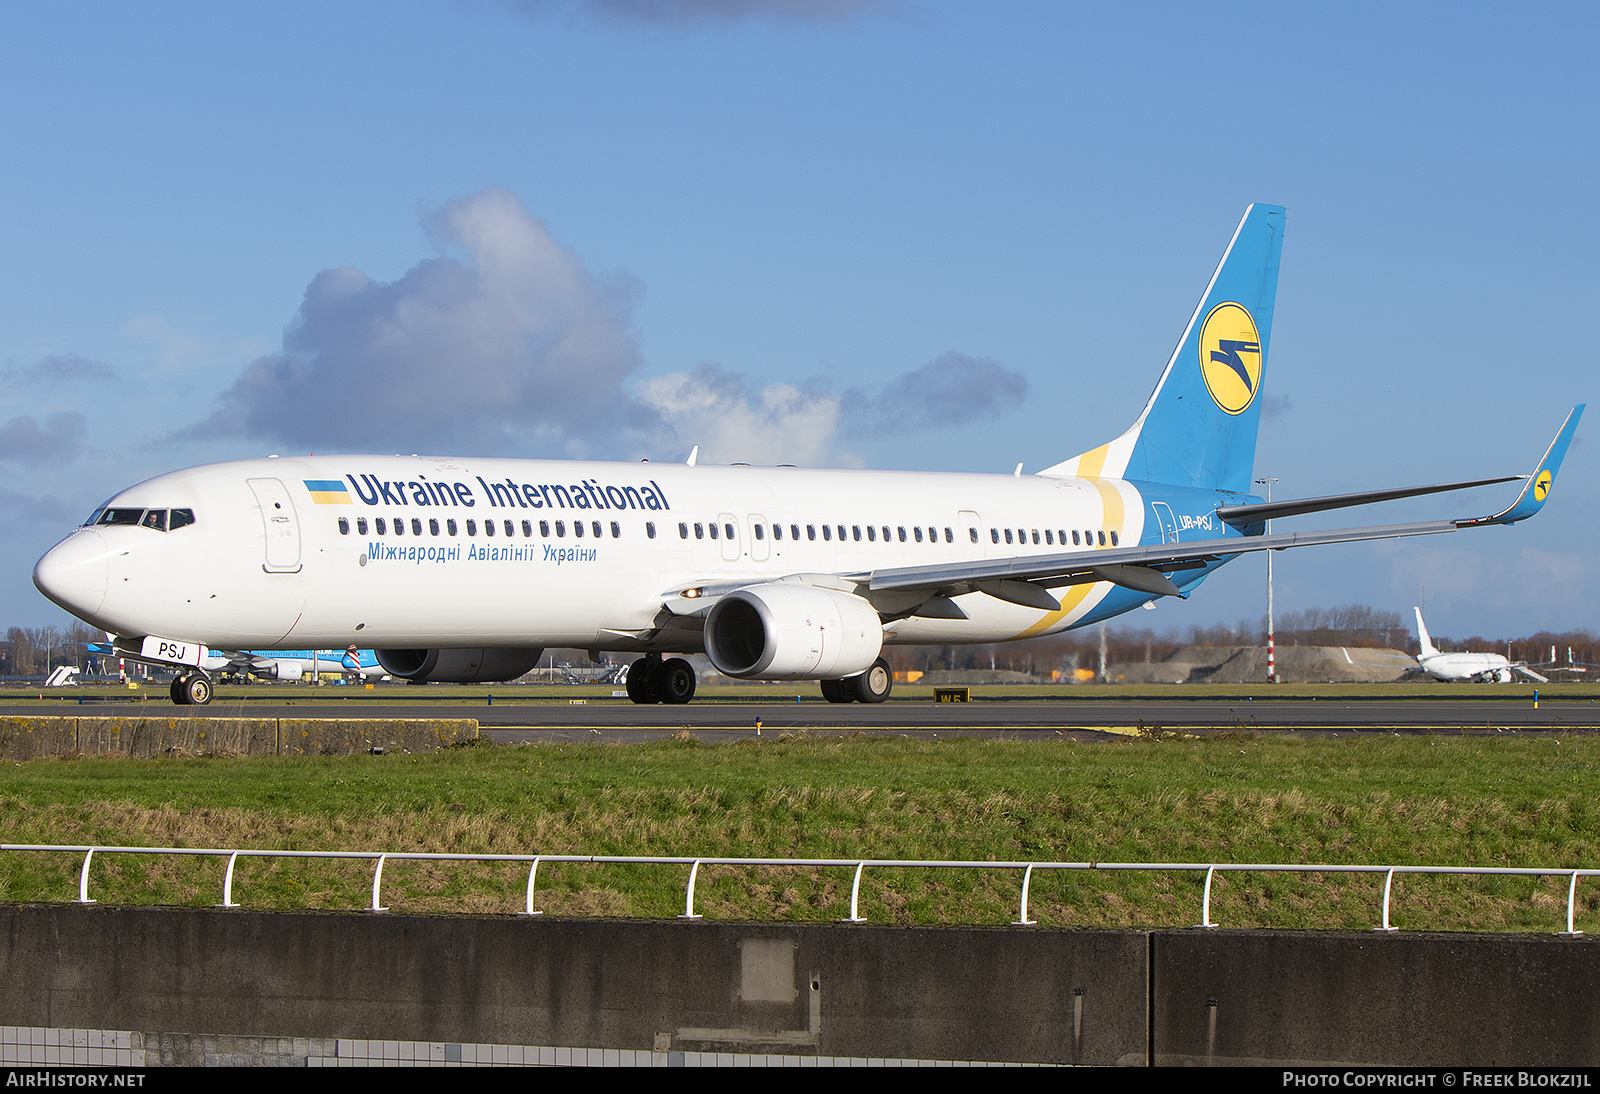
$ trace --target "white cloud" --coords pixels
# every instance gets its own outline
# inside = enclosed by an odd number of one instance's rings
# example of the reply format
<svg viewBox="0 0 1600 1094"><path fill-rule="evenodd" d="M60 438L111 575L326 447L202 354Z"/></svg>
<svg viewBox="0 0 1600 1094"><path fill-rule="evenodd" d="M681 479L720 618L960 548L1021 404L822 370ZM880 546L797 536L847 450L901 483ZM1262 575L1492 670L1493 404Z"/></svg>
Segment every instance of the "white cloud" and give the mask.
<svg viewBox="0 0 1600 1094"><path fill-rule="evenodd" d="M216 414L187 433L194 438L239 433L317 448L493 452L565 447L655 427L649 411L623 395L620 383L640 365L631 321L636 285L627 277L597 278L505 189L491 188L447 204L427 225L441 249L462 255L423 260L394 283L377 282L353 266L324 271L313 279L280 352L255 360L221 398Z"/></svg>
<svg viewBox="0 0 1600 1094"><path fill-rule="evenodd" d="M703 364L688 373L673 373L640 382L636 390L640 398L660 414L684 450L699 444L704 462L769 464L788 463L813 466L834 462L833 446L840 413L840 396L824 392L808 392L786 383L771 384L755 392L749 389L743 376L726 372L714 364Z"/></svg>

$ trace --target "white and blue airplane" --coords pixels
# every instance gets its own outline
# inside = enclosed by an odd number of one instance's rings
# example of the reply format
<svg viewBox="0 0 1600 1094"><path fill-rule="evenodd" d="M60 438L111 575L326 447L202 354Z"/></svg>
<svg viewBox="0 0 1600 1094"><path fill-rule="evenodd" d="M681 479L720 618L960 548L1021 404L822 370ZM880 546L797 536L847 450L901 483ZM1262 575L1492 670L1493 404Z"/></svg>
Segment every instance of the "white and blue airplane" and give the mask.
<svg viewBox="0 0 1600 1094"><path fill-rule="evenodd" d="M1486 517L1264 535L1266 520L1514 480L1519 476L1265 503L1250 490L1283 234L1284 208L1257 204L1247 210L1144 409L1126 433L1030 476L967 474L428 457L346 456L260 459L205 466L155 477L116 494L36 564L34 583L49 599L115 636L120 655L181 669L172 689L176 702L208 702L207 650L371 646L386 673L409 680L466 682L512 680L534 667L547 646L639 654L625 680L634 702L687 703L697 678L684 653L702 652L728 677L818 681L830 702L881 702L892 688L885 644L998 643L1094 624L1166 596L1186 597L1215 569L1243 552L1445 533L1522 521L1542 508L1584 408L1574 408L1511 506Z"/></svg>

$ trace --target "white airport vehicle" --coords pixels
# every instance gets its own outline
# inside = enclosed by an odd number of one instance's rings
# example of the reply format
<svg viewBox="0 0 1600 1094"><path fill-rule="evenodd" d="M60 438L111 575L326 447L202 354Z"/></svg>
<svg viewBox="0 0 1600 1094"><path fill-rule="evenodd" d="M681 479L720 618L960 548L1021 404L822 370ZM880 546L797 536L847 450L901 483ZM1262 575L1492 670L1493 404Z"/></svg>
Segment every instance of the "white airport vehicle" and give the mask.
<svg viewBox="0 0 1600 1094"><path fill-rule="evenodd" d="M405 680L470 682L515 679L537 664L544 646L635 653L626 688L635 702L689 702L697 676L682 654L703 651L719 671L733 678L817 680L829 701L881 702L891 690L885 643L997 643L1093 624L1165 596L1187 596L1213 570L1243 552L1442 533L1519 521L1541 509L1582 413L1575 407L1512 505L1488 517L1264 535L1266 520L1512 480L1519 476L1267 503L1250 493L1284 222L1282 207L1255 204L1247 210L1142 413L1118 438L1029 476L725 466L380 456L269 458L205 466L159 476L117 493L36 564L34 583L50 600L115 637L118 656L177 668L176 702L208 700L207 651L363 646L388 674Z"/></svg>
<svg viewBox="0 0 1600 1094"><path fill-rule="evenodd" d="M1419 606L1415 608L1420 650L1417 660L1421 669L1431 677L1446 682L1510 683L1518 675L1535 682L1549 683L1547 678L1535 672L1525 664L1511 662L1506 656L1490 653L1442 653L1434 646L1424 623Z"/></svg>

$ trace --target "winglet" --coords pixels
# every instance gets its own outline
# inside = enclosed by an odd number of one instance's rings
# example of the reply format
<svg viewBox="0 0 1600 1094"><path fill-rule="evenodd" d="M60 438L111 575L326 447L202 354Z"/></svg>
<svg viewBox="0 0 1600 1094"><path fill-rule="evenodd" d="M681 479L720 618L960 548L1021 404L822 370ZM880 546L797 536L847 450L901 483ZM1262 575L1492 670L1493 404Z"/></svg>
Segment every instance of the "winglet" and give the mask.
<svg viewBox="0 0 1600 1094"><path fill-rule="evenodd" d="M1461 525L1512 524L1532 516L1542 508L1562 463L1586 404L1579 404L1572 410L1533 474L1529 478L1522 491L1510 507L1492 516L1457 522Z"/></svg>

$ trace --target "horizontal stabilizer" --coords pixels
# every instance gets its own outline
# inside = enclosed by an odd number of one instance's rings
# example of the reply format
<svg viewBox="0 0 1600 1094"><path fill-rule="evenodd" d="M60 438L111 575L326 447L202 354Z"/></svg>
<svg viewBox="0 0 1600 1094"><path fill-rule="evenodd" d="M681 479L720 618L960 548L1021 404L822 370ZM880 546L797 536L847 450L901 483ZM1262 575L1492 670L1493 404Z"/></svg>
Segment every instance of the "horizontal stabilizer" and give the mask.
<svg viewBox="0 0 1600 1094"><path fill-rule="evenodd" d="M1221 507L1216 510L1218 518L1236 527L1280 518L1430 494L1493 485L1525 478L1521 474L1487 479L1386 490L1370 491L1293 500Z"/></svg>

